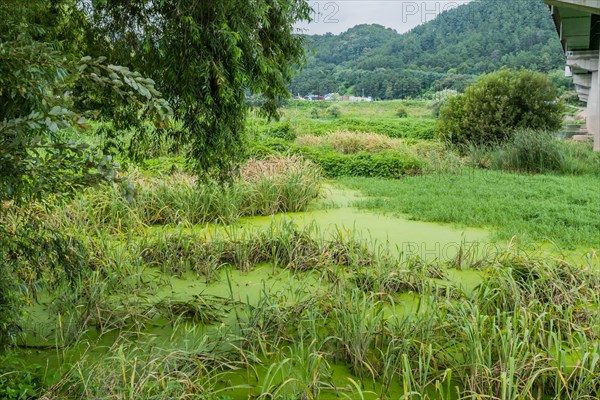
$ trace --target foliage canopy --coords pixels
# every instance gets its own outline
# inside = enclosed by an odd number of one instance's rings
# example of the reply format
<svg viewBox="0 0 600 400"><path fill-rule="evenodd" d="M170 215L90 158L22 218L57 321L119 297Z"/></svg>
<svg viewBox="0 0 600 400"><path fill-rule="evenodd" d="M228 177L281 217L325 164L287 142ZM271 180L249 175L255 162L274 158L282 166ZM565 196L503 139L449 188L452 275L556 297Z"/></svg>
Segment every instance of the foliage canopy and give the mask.
<svg viewBox="0 0 600 400"><path fill-rule="evenodd" d="M89 14L97 32L95 45L119 64L133 66L156 81L159 89L173 105L176 118L182 120L192 145L192 157L198 171L216 173L221 176L243 155L243 127L247 109L246 93L263 95L263 101L260 109L267 117L278 117L277 109L279 100L288 96L287 85L296 65L304 60L303 38L293 35L293 23L300 19L308 19L310 8L304 0L262 0L258 1L236 0L217 1L169 0L165 1L133 0L126 2L105 0L95 2Z"/></svg>
<svg viewBox="0 0 600 400"><path fill-rule="evenodd" d="M302 38L293 35L293 23L299 19L308 19L310 9L304 0L282 0L198 2L193 0L170 0L166 1L134 0L126 2L111 0L84 1L80 0L33 0L25 3L17 0L5 0L0 5L0 171L0 191L2 199L61 192L105 178L114 178L114 166L112 160L86 148L85 144L67 140L61 131L68 128L88 128L84 115L106 120L119 130L140 126L141 122L152 117L159 126L166 126L166 119L172 115L182 123L185 134L180 139L191 143L191 158L199 172L209 172L224 177L243 153L243 126L248 106L245 100L247 93L261 93L264 99L260 110L268 117L277 117L277 102L288 93L286 87L296 64L302 61L304 53Z"/></svg>
<svg viewBox="0 0 600 400"><path fill-rule="evenodd" d="M447 141L457 144L486 144L506 141L516 129L523 128L552 131L559 129L562 123L562 105L556 101L557 93L553 83L543 74L525 70L504 69L483 76L463 94L450 97L440 112L440 118L437 128L438 134Z"/></svg>
<svg viewBox="0 0 600 400"><path fill-rule="evenodd" d="M82 38L79 22L84 21L82 14L71 0L54 2L35 0L25 3L13 0L0 3L0 199L20 200L49 193L63 192L104 179L115 179L114 165L110 159L90 151L84 143L69 140L61 131L72 128L89 129L88 124L82 113L87 110L77 109L75 89L79 89L83 96L104 94L113 98L113 104L126 104L164 121L173 111L154 86L155 82L125 67L108 64L105 56L83 56L77 37Z"/></svg>

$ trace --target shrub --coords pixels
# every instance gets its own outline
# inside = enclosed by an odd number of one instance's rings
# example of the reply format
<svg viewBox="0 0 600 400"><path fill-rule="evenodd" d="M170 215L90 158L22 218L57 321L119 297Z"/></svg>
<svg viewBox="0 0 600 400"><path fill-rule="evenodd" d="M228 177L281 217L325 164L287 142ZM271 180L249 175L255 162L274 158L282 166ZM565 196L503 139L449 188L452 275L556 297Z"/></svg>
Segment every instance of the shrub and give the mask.
<svg viewBox="0 0 600 400"><path fill-rule="evenodd" d="M26 365L26 363L17 359L13 354L8 353L0 356L0 398L4 400L19 400L39 398L43 386L41 365Z"/></svg>
<svg viewBox="0 0 600 400"><path fill-rule="evenodd" d="M350 176L367 177L399 178L406 175L415 175L420 173L423 167L423 162L416 157L396 152L367 153L363 152L351 155L343 154L333 151L321 148L302 147L296 150L300 153L320 166L328 177Z"/></svg>
<svg viewBox="0 0 600 400"><path fill-rule="evenodd" d="M396 112L396 116L400 118L404 118L408 117L408 112L405 106L403 105L401 105L397 108Z"/></svg>
<svg viewBox="0 0 600 400"><path fill-rule="evenodd" d="M292 141L296 139L296 134L289 122L284 122L280 123L275 123L270 126L265 132L266 136L272 138L281 139L289 141Z"/></svg>
<svg viewBox="0 0 600 400"><path fill-rule="evenodd" d="M440 118L437 128L438 135L450 142L457 144L475 143L480 144L501 143L507 141L515 130L524 128L553 131L560 129L562 122L562 106L555 102L557 94L553 83L543 74L525 70L519 71L504 69L481 77L477 83L467 89L464 94L450 98L440 112Z"/></svg>
<svg viewBox="0 0 600 400"><path fill-rule="evenodd" d="M333 118L337 118L341 115L341 111L340 107L336 106L337 105L332 105L326 109L327 114L333 117Z"/></svg>
<svg viewBox="0 0 600 400"><path fill-rule="evenodd" d="M265 137L259 141L255 141L251 143L248 149L248 158L256 158L263 159L272 156L278 155L287 151L290 146L289 142L282 139L270 138Z"/></svg>
<svg viewBox="0 0 600 400"><path fill-rule="evenodd" d="M318 119L319 117L319 112L317 108L313 108L310 113L311 117L311 118Z"/></svg>

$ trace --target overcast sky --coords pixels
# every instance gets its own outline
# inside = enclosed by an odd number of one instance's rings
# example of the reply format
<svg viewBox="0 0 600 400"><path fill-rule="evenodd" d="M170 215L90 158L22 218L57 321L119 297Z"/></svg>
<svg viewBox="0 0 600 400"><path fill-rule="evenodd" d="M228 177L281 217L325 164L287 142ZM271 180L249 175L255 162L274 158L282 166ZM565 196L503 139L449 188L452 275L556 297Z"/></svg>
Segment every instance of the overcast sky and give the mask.
<svg viewBox="0 0 600 400"><path fill-rule="evenodd" d="M323 34L329 32L336 34L343 32L358 24L378 24L392 28L401 33L405 32L418 25L433 19L441 12L467 3L473 0L331 0L308 0L315 12L312 23L297 24L298 28L304 29L304 33L311 34Z"/></svg>

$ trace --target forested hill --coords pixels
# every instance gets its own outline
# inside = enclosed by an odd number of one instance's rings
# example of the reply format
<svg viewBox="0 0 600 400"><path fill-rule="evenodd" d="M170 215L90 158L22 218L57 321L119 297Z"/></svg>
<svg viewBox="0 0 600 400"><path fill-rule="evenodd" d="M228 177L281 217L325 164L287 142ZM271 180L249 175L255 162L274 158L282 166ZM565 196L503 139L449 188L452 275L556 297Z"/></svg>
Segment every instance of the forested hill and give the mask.
<svg viewBox="0 0 600 400"><path fill-rule="evenodd" d="M498 69L504 66L516 68L523 67L540 71L550 71L563 68L564 62L563 54L547 7L542 0L476 0L465 5L446 11L433 20L418 26L404 34L399 34L394 30L378 25L358 25L339 35L328 34L307 36L309 51L309 63L295 78L290 88L294 94L323 93L335 92L358 95L363 94L383 99L392 98L415 97L427 91L434 91L446 88L461 90L477 75Z"/></svg>

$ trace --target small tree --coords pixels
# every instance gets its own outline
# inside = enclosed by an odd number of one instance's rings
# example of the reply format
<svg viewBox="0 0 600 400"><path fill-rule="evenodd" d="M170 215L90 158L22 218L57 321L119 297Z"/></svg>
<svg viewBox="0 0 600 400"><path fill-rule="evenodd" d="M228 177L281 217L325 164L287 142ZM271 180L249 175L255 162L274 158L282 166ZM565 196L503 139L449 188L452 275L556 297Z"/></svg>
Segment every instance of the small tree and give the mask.
<svg viewBox="0 0 600 400"><path fill-rule="evenodd" d="M525 70L516 70L505 69L483 76L477 83L467 88L464 94L449 98L446 104L440 111L440 118L437 128L437 134L444 139L455 144L477 143L482 144L506 142L516 129L523 128L552 131L559 129L562 123L562 105L556 101L557 94L556 89L548 77L543 74Z"/></svg>
<svg viewBox="0 0 600 400"><path fill-rule="evenodd" d="M341 114L341 110L338 106L334 105L331 106L326 109L327 114L328 114L334 118L338 118Z"/></svg>
<svg viewBox="0 0 600 400"><path fill-rule="evenodd" d="M402 118L407 118L408 116L408 112L405 106L403 105L401 105L397 108L396 113L397 117Z"/></svg>

